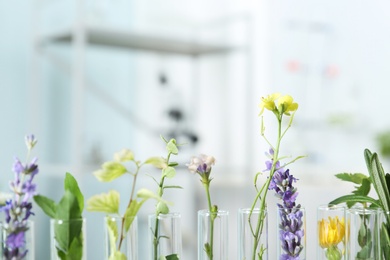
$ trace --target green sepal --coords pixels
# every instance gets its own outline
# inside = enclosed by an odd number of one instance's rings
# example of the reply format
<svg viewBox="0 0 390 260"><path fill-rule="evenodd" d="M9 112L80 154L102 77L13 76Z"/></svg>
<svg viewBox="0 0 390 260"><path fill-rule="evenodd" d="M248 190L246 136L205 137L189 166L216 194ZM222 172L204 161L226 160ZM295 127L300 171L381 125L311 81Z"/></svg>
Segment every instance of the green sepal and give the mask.
<svg viewBox="0 0 390 260"><path fill-rule="evenodd" d="M33 198L34 200L37 204L44 212L45 214L54 219L56 215L56 204L54 201L47 197L42 195L35 195Z"/></svg>
<svg viewBox="0 0 390 260"><path fill-rule="evenodd" d="M164 188L162 189L183 189L183 187L175 185L167 185L162 187Z"/></svg>

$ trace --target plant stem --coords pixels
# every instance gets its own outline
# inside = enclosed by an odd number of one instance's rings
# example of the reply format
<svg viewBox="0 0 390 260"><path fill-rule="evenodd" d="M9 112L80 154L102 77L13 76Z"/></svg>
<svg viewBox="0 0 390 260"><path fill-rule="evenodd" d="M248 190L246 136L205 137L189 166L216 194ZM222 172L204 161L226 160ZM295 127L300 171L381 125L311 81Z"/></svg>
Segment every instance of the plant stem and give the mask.
<svg viewBox="0 0 390 260"><path fill-rule="evenodd" d="M153 245L154 247L153 252L154 252L153 256L154 260L157 260L158 258L158 252L159 236L158 232L159 226L159 214L160 214L156 208L155 221L154 238ZM162 198L164 189L164 186L165 176L162 176L161 180L159 184L158 196L161 198ZM169 152L166 161L167 165L168 165L170 160L171 152Z"/></svg>
<svg viewBox="0 0 390 260"><path fill-rule="evenodd" d="M139 165L137 162L136 165L136 171L133 176L133 181L130 198L129 202L127 206L127 208L129 208L134 197L136 183L138 174L140 169L142 165L143 164ZM125 218L123 216L122 218L121 229L120 234L120 238L118 246L118 250L119 252L122 245L124 238L125 238L124 231Z"/></svg>
<svg viewBox="0 0 390 260"><path fill-rule="evenodd" d="M280 146L281 140L284 134L282 135L281 131L282 115L277 116L278 122L278 128L277 143L274 152L272 160L272 164L269 176L265 183L263 187L258 193L256 197L252 207L251 212L252 213L255 204L258 199L260 199L260 212L257 223L255 232L253 236L255 240L253 245L252 256L252 260L256 260L256 253L258 246L263 230L264 225L266 202L267 193L271 180L276 169L276 164L278 161L278 157Z"/></svg>
<svg viewBox="0 0 390 260"><path fill-rule="evenodd" d="M206 181L208 182L204 183L205 188L207 197L208 204L210 216L210 221L211 219L210 226L210 246L209 259L212 260L213 258L213 251L214 225L214 221L216 217L217 213L218 212L214 212L211 201L211 195L210 197L209 187L210 181Z"/></svg>

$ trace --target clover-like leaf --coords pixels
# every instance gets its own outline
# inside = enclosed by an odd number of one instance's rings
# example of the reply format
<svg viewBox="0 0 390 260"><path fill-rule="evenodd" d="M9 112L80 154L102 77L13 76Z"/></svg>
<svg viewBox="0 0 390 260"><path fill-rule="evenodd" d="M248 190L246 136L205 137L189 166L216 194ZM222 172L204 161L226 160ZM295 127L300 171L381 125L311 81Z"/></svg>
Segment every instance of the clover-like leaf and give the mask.
<svg viewBox="0 0 390 260"><path fill-rule="evenodd" d="M127 172L127 170L125 166L118 162L107 162L102 165L102 169L98 170L93 173L96 178L100 181L105 182L109 182L121 176Z"/></svg>
<svg viewBox="0 0 390 260"><path fill-rule="evenodd" d="M172 178L176 175L176 171L175 168L171 167L167 167L163 169L162 172L163 177Z"/></svg>
<svg viewBox="0 0 390 260"><path fill-rule="evenodd" d="M90 211L109 213L117 213L118 215L119 209L120 194L116 191L112 190L107 193L99 194L92 197L87 201L87 210Z"/></svg>
<svg viewBox="0 0 390 260"><path fill-rule="evenodd" d="M176 140L174 139L169 139L171 140L167 143L166 148L166 149L168 152L173 154L176 155L178 154L178 149L176 144Z"/></svg>

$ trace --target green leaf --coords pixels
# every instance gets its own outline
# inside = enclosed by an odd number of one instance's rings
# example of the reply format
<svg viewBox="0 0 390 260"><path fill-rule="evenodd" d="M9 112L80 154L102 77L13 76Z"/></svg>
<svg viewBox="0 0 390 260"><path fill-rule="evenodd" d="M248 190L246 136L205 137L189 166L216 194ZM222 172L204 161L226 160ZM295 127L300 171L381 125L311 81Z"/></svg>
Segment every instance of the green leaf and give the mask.
<svg viewBox="0 0 390 260"><path fill-rule="evenodd" d="M106 222L108 233L110 250L111 254L116 251L116 244L118 240L118 229L116 223L116 221L108 217Z"/></svg>
<svg viewBox="0 0 390 260"><path fill-rule="evenodd" d="M179 260L179 256L176 254L170 254L172 255L168 255L164 258L166 258L166 260Z"/></svg>
<svg viewBox="0 0 390 260"><path fill-rule="evenodd" d="M139 202L136 200L132 200L124 215L125 225L125 231L127 232L129 229L142 205L147 199L144 199Z"/></svg>
<svg viewBox="0 0 390 260"><path fill-rule="evenodd" d="M171 140L167 143L166 148L168 152L173 154L176 155L178 154L178 149L176 145L176 140L174 139L169 139Z"/></svg>
<svg viewBox="0 0 390 260"><path fill-rule="evenodd" d="M335 205L343 203L351 202L358 203L371 203L379 207L381 207L381 205L379 201L367 196L363 196L351 194L352 195L345 195L338 198L330 202L329 203L329 204L333 204Z"/></svg>
<svg viewBox="0 0 390 260"><path fill-rule="evenodd" d="M87 202L87 210L90 211L109 213L114 213L119 214L119 207L120 195L117 191L113 190L112 190L107 193L100 194L92 196Z"/></svg>
<svg viewBox="0 0 390 260"><path fill-rule="evenodd" d="M367 179L362 179L362 182L360 187L358 187L354 192L353 190L353 194L357 195L366 196L369 194L371 187L371 182Z"/></svg>
<svg viewBox="0 0 390 260"><path fill-rule="evenodd" d="M123 253L119 251L115 251L114 253L110 255L109 260L127 260L127 256Z"/></svg>
<svg viewBox="0 0 390 260"><path fill-rule="evenodd" d="M70 191L66 190L64 195L57 206L56 211L55 219L57 220L55 226L54 230L55 236L57 243L58 248L66 254L68 254L69 249L72 242L74 238L80 236L82 228L82 221L73 222L69 222L69 220L82 218L80 209L79 204L76 197Z"/></svg>
<svg viewBox="0 0 390 260"><path fill-rule="evenodd" d="M386 225L385 223L382 223L381 228L380 234L381 250L381 255L379 256L384 257L379 259L390 259L390 236L389 232L390 230Z"/></svg>
<svg viewBox="0 0 390 260"><path fill-rule="evenodd" d="M344 181L352 182L356 184L361 184L364 179L368 179L369 177L361 173L353 173L355 174L347 173L340 173L335 175L336 177Z"/></svg>
<svg viewBox="0 0 390 260"><path fill-rule="evenodd" d="M390 194L386 183L385 174L382 166L376 153L372 154L367 148L365 151L365 158L367 167L372 180L373 184L383 208L385 212L386 212L390 211Z"/></svg>
<svg viewBox="0 0 390 260"><path fill-rule="evenodd" d="M61 260L75 260L82 259L83 251L83 244L82 236L72 239L74 240L72 241L67 254L57 248L57 253Z"/></svg>
<svg viewBox="0 0 390 260"><path fill-rule="evenodd" d="M169 208L166 203L159 201L161 202L158 202L156 206L156 210L157 214L168 214L169 212Z"/></svg>
<svg viewBox="0 0 390 260"><path fill-rule="evenodd" d="M65 179L64 182L64 186L65 190L69 190L72 194L76 196L81 212L83 211L84 207L84 198L83 194L82 194L76 179L70 173L66 173Z"/></svg>
<svg viewBox="0 0 390 260"><path fill-rule="evenodd" d="M122 162L133 161L134 159L134 155L132 151L128 149L122 149L122 150L114 154L114 160L118 162Z"/></svg>
<svg viewBox="0 0 390 260"><path fill-rule="evenodd" d="M170 188L177 189L183 189L183 187L175 185L167 185L162 187L164 188L162 189L172 189Z"/></svg>
<svg viewBox="0 0 390 260"><path fill-rule="evenodd" d="M93 173L98 180L102 182L109 182L121 176L127 172L127 170L125 166L118 162L107 162L102 165L102 169L98 170Z"/></svg>
<svg viewBox="0 0 390 260"><path fill-rule="evenodd" d="M176 175L176 171L175 168L171 167L167 167L163 169L162 172L163 177L172 178Z"/></svg>
<svg viewBox="0 0 390 260"><path fill-rule="evenodd" d="M56 204L54 201L47 197L40 195L35 195L33 198L34 200L37 204L44 212L47 215L51 218L55 218L56 212Z"/></svg>
<svg viewBox="0 0 390 260"><path fill-rule="evenodd" d="M168 165L168 166L175 167L179 165L179 163L175 162L170 162Z"/></svg>
<svg viewBox="0 0 390 260"><path fill-rule="evenodd" d="M152 157L148 158L145 162L145 164L150 164L155 167L159 169L163 169L167 167L167 165L165 159L161 157Z"/></svg>

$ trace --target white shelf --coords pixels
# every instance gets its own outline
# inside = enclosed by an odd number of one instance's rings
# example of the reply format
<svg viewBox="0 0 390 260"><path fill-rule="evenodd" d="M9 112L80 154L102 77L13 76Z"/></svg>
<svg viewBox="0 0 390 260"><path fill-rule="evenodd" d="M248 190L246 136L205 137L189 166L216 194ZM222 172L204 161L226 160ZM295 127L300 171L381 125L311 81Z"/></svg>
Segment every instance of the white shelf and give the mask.
<svg viewBox="0 0 390 260"><path fill-rule="evenodd" d="M85 31L86 40L88 44L93 45L109 47L114 47L130 49L142 51L148 51L172 54L195 55L225 53L239 48L239 46L231 46L224 44L197 41L188 37L176 37L153 34L141 32L133 32L101 28L87 27ZM44 45L52 43L71 43L73 39L72 29L42 36L39 42Z"/></svg>

